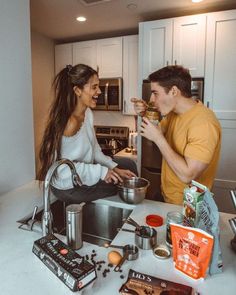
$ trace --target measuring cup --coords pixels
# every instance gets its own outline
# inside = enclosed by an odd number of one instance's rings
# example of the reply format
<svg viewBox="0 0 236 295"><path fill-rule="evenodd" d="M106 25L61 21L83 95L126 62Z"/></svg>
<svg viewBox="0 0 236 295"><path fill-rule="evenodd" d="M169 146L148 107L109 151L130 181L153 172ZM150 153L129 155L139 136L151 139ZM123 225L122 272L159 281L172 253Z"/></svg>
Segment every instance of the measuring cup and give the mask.
<svg viewBox="0 0 236 295"><path fill-rule="evenodd" d="M132 260L136 260L138 257L138 253L139 253L138 249L139 248L134 245L130 244L128 244L124 246L110 245L108 246L111 247L121 249L122 249L123 253L123 257L122 258L118 264L114 269L115 272L118 272L121 268L121 267L125 261L126 260L130 261Z"/></svg>

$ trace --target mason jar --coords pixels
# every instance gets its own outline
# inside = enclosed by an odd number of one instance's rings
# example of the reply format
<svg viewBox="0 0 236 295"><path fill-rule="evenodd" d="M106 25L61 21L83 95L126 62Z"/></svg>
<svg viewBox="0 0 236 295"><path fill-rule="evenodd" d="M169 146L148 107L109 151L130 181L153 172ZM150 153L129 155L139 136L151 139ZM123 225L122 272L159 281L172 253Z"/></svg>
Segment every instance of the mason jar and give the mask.
<svg viewBox="0 0 236 295"><path fill-rule="evenodd" d="M156 107L152 106L148 106L147 110L146 108L145 117L146 117L150 120L149 121L156 125L158 124L160 120L160 116L159 112Z"/></svg>
<svg viewBox="0 0 236 295"><path fill-rule="evenodd" d="M172 211L167 213L166 226L166 243L171 249L172 247L171 232L170 223L181 224L183 224L183 221L184 215L177 211Z"/></svg>

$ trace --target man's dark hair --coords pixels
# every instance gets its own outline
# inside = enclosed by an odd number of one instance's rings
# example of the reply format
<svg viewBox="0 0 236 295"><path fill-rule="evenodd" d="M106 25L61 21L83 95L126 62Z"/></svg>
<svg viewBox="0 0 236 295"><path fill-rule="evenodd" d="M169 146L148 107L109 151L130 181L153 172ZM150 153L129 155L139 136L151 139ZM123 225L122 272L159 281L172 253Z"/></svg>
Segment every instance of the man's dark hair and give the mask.
<svg viewBox="0 0 236 295"><path fill-rule="evenodd" d="M148 78L150 82L156 82L165 89L165 92L168 93L173 86L175 86L180 90L182 95L189 98L192 96L191 93L191 76L188 69L178 65L173 65L175 66L167 66L150 74Z"/></svg>

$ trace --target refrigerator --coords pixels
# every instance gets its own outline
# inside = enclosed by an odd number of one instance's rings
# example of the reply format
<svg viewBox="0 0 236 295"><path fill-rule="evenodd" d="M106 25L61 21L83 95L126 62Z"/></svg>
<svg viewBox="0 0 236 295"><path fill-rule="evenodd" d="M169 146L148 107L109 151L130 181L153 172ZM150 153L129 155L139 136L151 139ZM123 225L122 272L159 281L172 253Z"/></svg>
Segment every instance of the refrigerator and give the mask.
<svg viewBox="0 0 236 295"><path fill-rule="evenodd" d="M161 182L161 170L162 156L159 149L153 142L142 137L141 144L141 177L148 179L150 181L150 185L147 191L146 199L149 199L159 201L162 199L157 196L161 196L161 188L160 190ZM148 80L144 80L142 86L142 97L147 103L150 99L151 91L150 83Z"/></svg>

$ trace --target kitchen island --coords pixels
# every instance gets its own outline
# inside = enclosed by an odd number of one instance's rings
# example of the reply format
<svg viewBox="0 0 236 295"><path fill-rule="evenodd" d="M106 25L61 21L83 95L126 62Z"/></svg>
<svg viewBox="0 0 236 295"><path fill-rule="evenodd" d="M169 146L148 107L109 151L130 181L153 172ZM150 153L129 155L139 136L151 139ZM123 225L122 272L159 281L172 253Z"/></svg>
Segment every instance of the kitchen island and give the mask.
<svg viewBox="0 0 236 295"><path fill-rule="evenodd" d="M98 278L80 292L74 293L65 286L32 252L33 242L41 237L40 233L31 232L18 229L18 225L16 221L32 212L35 205L42 206L42 191L38 188L38 183L34 181L15 190L5 194L0 197L0 248L1 252L0 261L0 276L1 280L0 295L64 295L68 294L99 295L119 295L118 291L122 284L125 283L129 269L154 276L192 286L201 294L235 294L236 286L236 255L230 247L230 241L233 236L228 221L234 215L222 213L220 214L221 242L224 268L223 273L212 276L208 276L204 281L197 282L185 276L174 269L172 257L166 260L160 260L155 258L151 250L139 250L139 259L132 261L127 261L122 265L124 279L121 278L121 273L117 273L112 270L104 278L101 271L97 271ZM130 205L123 202L117 196L96 201L100 203L131 209L133 210L130 216L140 224L145 226L145 216L149 214L157 214L163 216L165 221L166 213L174 210L181 211L181 207L169 204L145 200L141 204L135 205ZM107 267L107 255L112 249L89 244L84 242L82 248L77 251L80 255L90 255L94 249L97 255L96 260L106 260L103 269ZM130 243L134 243L134 234L129 232L120 231L112 242L115 245L124 245ZM157 229L158 235L158 243L163 243L165 240L165 224ZM125 224L123 228L133 229L132 226Z"/></svg>

